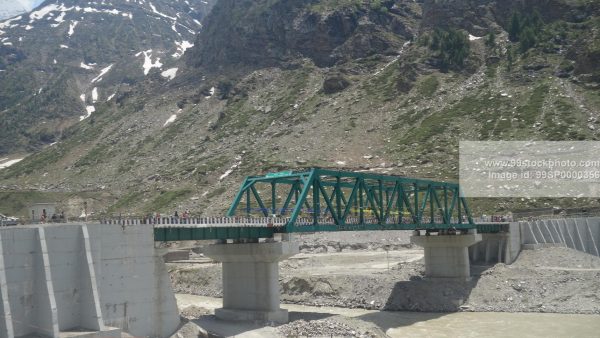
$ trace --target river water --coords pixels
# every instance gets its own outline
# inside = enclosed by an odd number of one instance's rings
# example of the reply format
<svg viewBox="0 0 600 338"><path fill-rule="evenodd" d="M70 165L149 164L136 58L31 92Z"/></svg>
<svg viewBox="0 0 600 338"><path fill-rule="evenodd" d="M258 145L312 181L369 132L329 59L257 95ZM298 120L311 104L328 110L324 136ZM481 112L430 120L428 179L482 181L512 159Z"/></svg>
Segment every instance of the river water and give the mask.
<svg viewBox="0 0 600 338"><path fill-rule="evenodd" d="M341 315L354 318L373 323L382 329L389 337L412 337L416 338L429 337L543 337L551 338L558 337L579 337L600 338L600 315L586 315L539 313L465 312L449 313L394 312L326 307L317 307L287 304L282 304L281 307L290 310L290 320L303 319L308 320L312 318L323 317L329 315ZM269 327L263 328L250 324L246 327L242 324L223 326L223 322L205 319L200 325L211 331L225 335L233 334L237 336L258 337L277 337L275 329ZM176 298L180 309L193 305L211 310L222 306L222 299L182 294L177 294Z"/></svg>

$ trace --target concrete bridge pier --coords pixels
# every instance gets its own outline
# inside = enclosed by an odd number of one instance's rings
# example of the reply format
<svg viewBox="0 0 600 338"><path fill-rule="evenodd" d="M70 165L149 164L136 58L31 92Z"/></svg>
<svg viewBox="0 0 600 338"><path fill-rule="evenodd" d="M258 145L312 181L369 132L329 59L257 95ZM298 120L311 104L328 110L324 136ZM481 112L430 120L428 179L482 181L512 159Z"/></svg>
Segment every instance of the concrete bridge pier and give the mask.
<svg viewBox="0 0 600 338"><path fill-rule="evenodd" d="M481 234L477 234L475 230L471 230L468 234L423 236L416 230L411 237L411 243L418 245L424 248L424 254L426 273L426 277L439 278L453 278L466 279L470 278L470 265L468 247L482 240Z"/></svg>
<svg viewBox="0 0 600 338"><path fill-rule="evenodd" d="M288 323L288 311L280 308L279 272L278 262L299 253L299 243L283 241L283 242L245 243L226 244L222 243L207 246L203 253L214 260L222 262L223 290L223 308L215 310L216 317L223 320L248 321L259 321L281 323Z"/></svg>

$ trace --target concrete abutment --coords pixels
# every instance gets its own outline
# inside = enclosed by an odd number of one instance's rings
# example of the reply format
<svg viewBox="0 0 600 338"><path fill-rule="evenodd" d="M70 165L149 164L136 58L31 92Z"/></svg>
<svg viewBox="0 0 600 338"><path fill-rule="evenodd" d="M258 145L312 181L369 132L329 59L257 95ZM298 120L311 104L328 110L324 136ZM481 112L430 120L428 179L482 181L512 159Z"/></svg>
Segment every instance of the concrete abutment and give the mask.
<svg viewBox="0 0 600 338"><path fill-rule="evenodd" d="M445 235L429 236L415 235L411 236L411 242L424 248L425 271L426 277L437 278L451 278L466 279L470 278L470 265L468 248L482 239L482 234L470 233L459 235Z"/></svg>
<svg viewBox="0 0 600 338"><path fill-rule="evenodd" d="M136 336L163 337L170 336L177 328L180 322L175 299L164 263L155 250L152 227L140 226L66 224L62 225L22 226L0 229L0 337L41 336L56 338L63 337L120 337L122 330Z"/></svg>
<svg viewBox="0 0 600 338"><path fill-rule="evenodd" d="M215 310L215 315L222 320L256 321L283 323L288 323L288 311L280 308L279 268L278 262L299 253L299 243L283 241L283 242L248 243L228 244L214 244L205 248L204 254L214 260L222 263L223 285L223 308Z"/></svg>

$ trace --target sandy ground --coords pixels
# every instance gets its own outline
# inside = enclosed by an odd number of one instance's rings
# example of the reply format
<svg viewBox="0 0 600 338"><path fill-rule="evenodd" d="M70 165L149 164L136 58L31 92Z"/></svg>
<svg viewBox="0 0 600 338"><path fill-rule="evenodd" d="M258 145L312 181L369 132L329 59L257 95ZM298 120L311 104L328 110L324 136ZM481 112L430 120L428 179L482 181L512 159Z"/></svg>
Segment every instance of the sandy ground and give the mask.
<svg viewBox="0 0 600 338"><path fill-rule="evenodd" d="M424 278L423 253L421 249L406 249L395 251L353 251L315 254L303 253L280 263L280 283L283 302L316 306L330 306L379 310L437 312L469 311L484 312L534 312L600 314L600 258L566 248L547 248L533 251L523 251L515 263L511 265L499 264L488 266L472 265L472 280L467 282L461 281L435 280ZM221 297L221 267L207 259L200 259L193 263L168 263L175 292L215 297Z"/></svg>
<svg viewBox="0 0 600 338"><path fill-rule="evenodd" d="M328 307L317 307L287 304L281 306L290 312L290 326L299 321L312 322L326 319L330 321L344 321L357 332L369 331L379 336L402 337L505 337L511 336L528 337L597 337L600 330L600 315L590 315L526 313L480 313L468 312L446 313L388 312L371 310ZM183 313L191 313L190 320L208 331L224 336L263 337L282 337L281 326L266 326L246 322L234 323L217 320L213 315L215 309L222 306L222 301L218 298L181 294L176 294L177 302Z"/></svg>
<svg viewBox="0 0 600 338"><path fill-rule="evenodd" d="M424 277L423 250L407 243L407 237L400 234L387 236L382 243L381 233L359 234L345 233L344 238L318 234L296 238L300 243L302 253L280 263L280 282L282 307L290 310L290 323L279 327L262 327L251 323L224 323L211 316L213 309L221 306L221 266L200 255L200 248L190 261L167 264L175 292L180 294L178 300L184 316L193 320L187 325L197 325L225 336L241 334L258 337L280 336L429 337L484 337L522 336L537 337L600 337L600 258L567 248L551 248L523 251L512 265L498 264L485 266L471 265L472 281L428 279Z"/></svg>

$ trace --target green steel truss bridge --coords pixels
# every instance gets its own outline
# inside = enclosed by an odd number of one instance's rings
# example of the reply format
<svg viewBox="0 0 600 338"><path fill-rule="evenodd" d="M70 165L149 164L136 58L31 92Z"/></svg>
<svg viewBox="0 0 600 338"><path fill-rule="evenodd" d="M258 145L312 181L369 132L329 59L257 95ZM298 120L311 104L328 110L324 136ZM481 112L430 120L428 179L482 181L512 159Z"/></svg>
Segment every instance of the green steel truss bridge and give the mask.
<svg viewBox="0 0 600 338"><path fill-rule="evenodd" d="M313 168L305 171L287 171L247 177L243 182L225 217L215 217L184 219L162 219L154 221L155 241L203 240L246 240L255 241L261 238L271 238L277 233L296 233L334 231L417 230L424 230L436 232L476 229L480 232L497 232L502 230L502 224L475 224L465 198L460 196L460 189L458 184L370 173L341 171Z"/></svg>

